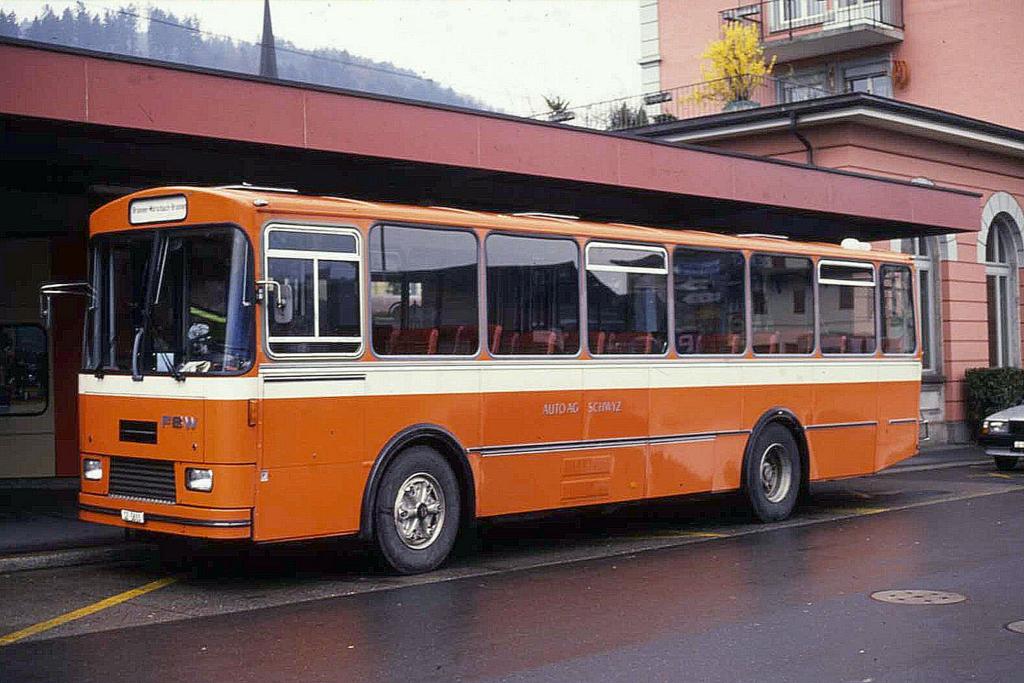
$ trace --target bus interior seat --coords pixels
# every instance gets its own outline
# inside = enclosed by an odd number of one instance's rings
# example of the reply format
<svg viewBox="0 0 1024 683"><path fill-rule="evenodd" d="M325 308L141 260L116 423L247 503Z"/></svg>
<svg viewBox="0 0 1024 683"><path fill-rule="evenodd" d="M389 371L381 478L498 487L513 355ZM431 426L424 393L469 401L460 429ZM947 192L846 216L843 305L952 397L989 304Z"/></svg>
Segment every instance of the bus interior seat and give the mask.
<svg viewBox="0 0 1024 683"><path fill-rule="evenodd" d="M391 333L388 347L390 355L436 355L438 347L439 330L435 328L412 328L408 329L396 328Z"/></svg>

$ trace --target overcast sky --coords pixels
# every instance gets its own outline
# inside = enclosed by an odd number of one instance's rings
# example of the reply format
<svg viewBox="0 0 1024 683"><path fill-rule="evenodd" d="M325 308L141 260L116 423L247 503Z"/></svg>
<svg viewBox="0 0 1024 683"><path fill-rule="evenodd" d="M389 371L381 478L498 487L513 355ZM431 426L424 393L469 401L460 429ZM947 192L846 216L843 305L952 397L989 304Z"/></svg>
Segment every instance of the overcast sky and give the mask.
<svg viewBox="0 0 1024 683"><path fill-rule="evenodd" d="M529 114L545 110L542 95L555 94L568 98L573 106L640 93L639 48L639 13L637 0L271 0L275 35L305 48L333 47L407 68L513 114ZM181 15L198 15L203 30L257 43L261 32L263 0L136 0L135 5L143 10L152 4ZM0 0L0 9L14 10L20 19L35 16L46 3L59 12L74 1ZM127 0L86 0L85 5L94 12L130 4Z"/></svg>

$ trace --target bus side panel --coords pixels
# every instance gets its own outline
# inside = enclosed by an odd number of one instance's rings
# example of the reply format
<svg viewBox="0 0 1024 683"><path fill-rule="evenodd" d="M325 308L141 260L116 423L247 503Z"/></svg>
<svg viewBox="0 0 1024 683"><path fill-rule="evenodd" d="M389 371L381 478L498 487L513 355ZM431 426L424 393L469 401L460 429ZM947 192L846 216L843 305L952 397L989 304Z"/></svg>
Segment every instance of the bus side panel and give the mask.
<svg viewBox="0 0 1024 683"><path fill-rule="evenodd" d="M883 469L914 455L918 448L919 426L918 422L920 382L891 382L885 384L879 395L879 424L877 452L874 467L876 471Z"/></svg>
<svg viewBox="0 0 1024 683"><path fill-rule="evenodd" d="M481 377L481 446L484 450L480 462L480 477L477 483L478 515L488 516L560 507L564 457L583 458L599 454L581 450L568 452L558 451L554 444L579 441L583 435L582 374L581 368L554 366L546 367L509 365L488 368ZM532 391L533 386L558 387L551 391ZM595 493L603 488L595 483L590 492ZM500 452L495 451L495 447L508 447ZM604 473L596 478L608 478Z"/></svg>
<svg viewBox="0 0 1024 683"><path fill-rule="evenodd" d="M649 435L650 392L649 388L617 388L647 384L648 368L632 366L598 366L593 368L585 367L583 371L583 440L623 439L644 439ZM642 444L631 446L620 445L595 450L594 454L583 459L579 456L567 457L563 460L561 487L563 504L570 505L582 494L588 494L588 502L592 503L638 499L644 497L648 472L648 446ZM604 489L600 487L587 491L585 486L572 481L576 477L585 476L590 469L603 472L594 476L605 479L607 485Z"/></svg>
<svg viewBox="0 0 1024 683"><path fill-rule="evenodd" d="M705 372L704 368L681 366L652 368L651 419L650 434L654 437L695 435L733 431L743 429L743 390L738 387L712 387L696 386L684 388L671 387L685 382L700 384L693 375ZM721 447L733 439L726 436L716 436L706 441L682 442L651 446L647 495L654 497L732 488L728 483L739 476L725 477L718 475L732 454L731 449Z"/></svg>
<svg viewBox="0 0 1024 683"><path fill-rule="evenodd" d="M743 422L745 429L751 429L763 415L772 409L783 408L793 412L803 426L812 424L815 385L809 383L803 384L748 385L744 387ZM815 476L814 450L811 448L811 477ZM810 376L810 371L795 365L792 370ZM803 379L797 376L796 380Z"/></svg>
<svg viewBox="0 0 1024 683"><path fill-rule="evenodd" d="M434 425L448 431L466 449L479 442L479 393L441 393L429 395L395 395L370 398L372 409L366 416L366 452L365 463L368 469L396 434L414 425Z"/></svg>
<svg viewBox="0 0 1024 683"><path fill-rule="evenodd" d="M277 381L265 383L262 410L262 428L263 446L260 469L266 472L266 481L257 482L256 509L254 515L254 537L258 540L275 540L354 532L358 529L363 487L368 473L365 463L363 432L365 400L362 396L362 382ZM343 392L347 396L330 395Z"/></svg>
<svg viewBox="0 0 1024 683"><path fill-rule="evenodd" d="M811 460L811 479L825 479L858 475L870 473L874 470L877 427L879 385L873 381L851 383L814 385L814 408L812 420L805 423ZM874 374L875 367L864 371ZM858 423L870 423L860 426L852 426Z"/></svg>
<svg viewBox="0 0 1024 683"><path fill-rule="evenodd" d="M750 435L744 432L739 434L723 435L716 437L714 446L717 468L714 475L712 490L716 492L738 490L741 485L741 474L744 454Z"/></svg>

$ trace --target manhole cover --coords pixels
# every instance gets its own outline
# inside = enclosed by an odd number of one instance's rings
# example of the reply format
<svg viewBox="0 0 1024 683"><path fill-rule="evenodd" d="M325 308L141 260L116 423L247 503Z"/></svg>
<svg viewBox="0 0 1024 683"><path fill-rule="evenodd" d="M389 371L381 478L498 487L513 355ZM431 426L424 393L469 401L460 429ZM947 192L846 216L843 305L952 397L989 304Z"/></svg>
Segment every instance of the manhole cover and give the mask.
<svg viewBox="0 0 1024 683"><path fill-rule="evenodd" d="M913 605L932 605L955 604L966 600L965 596L957 593L941 591L910 589L892 590L875 592L870 597L876 600L889 603Z"/></svg>
<svg viewBox="0 0 1024 683"><path fill-rule="evenodd" d="M1006 628L1011 631L1017 633L1024 634L1024 620L1012 622L1006 625Z"/></svg>

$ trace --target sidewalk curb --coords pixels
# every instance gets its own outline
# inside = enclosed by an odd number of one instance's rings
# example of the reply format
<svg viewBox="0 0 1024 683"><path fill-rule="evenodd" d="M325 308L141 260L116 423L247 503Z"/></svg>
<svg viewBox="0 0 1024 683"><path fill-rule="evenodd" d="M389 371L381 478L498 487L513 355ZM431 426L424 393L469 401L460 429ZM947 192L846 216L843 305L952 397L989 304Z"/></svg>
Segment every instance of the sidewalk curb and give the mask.
<svg viewBox="0 0 1024 683"><path fill-rule="evenodd" d="M32 570L92 564L123 562L140 562L151 557L156 547L152 544L136 543L73 548L47 551L22 553L0 556L0 574Z"/></svg>
<svg viewBox="0 0 1024 683"><path fill-rule="evenodd" d="M943 469L990 463L990 459L966 459L964 460L916 464L899 464L868 476L876 476L892 474L898 474L911 472Z"/></svg>

